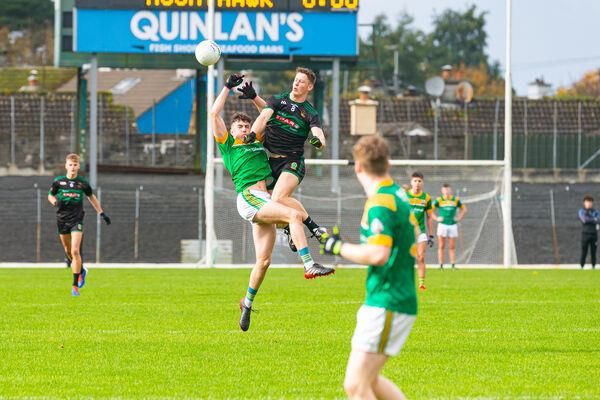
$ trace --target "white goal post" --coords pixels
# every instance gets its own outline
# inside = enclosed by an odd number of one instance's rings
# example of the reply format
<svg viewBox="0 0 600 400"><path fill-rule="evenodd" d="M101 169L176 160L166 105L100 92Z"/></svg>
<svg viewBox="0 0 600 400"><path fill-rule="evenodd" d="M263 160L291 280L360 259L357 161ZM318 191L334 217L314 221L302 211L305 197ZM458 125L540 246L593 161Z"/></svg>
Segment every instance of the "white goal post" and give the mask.
<svg viewBox="0 0 600 400"><path fill-rule="evenodd" d="M458 264L483 265L515 265L517 260L511 226L506 226L504 215L505 203L504 161L480 160L391 160L391 173L397 184L408 183L412 172L417 170L425 174L425 191L429 192L433 200L440 195L440 188L443 183L449 183L469 210L465 219L459 226L460 235L457 241ZM295 197L300 200L314 220L325 226L342 225L342 234L349 240L357 242L359 221L366 198L357 180L350 160L318 159L306 159L307 175L296 191ZM235 204L236 194L230 179L227 175L219 186L206 187L206 191L212 190L214 198L213 207L206 209L206 236L211 235L212 247L204 252L210 256L200 261L210 266L223 263L224 258L222 252L228 249L227 264L251 264L255 261L250 224L242 220L237 213ZM298 264L297 255L289 251L283 234L279 234L273 256L273 264ZM429 250L427 258L429 264L437 264L437 252ZM504 244L505 233L508 233L508 259L505 259ZM318 247L314 239L308 241L312 250L318 254ZM334 181L340 186L334 191L331 185ZM222 159L214 158L214 164L222 164ZM339 258L336 262L343 263Z"/></svg>

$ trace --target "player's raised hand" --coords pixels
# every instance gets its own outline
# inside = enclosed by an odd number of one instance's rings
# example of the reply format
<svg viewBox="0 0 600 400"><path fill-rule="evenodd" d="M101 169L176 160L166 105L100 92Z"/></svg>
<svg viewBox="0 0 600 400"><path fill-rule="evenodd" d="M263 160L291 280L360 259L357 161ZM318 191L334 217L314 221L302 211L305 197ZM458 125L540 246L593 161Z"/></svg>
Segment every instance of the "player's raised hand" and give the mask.
<svg viewBox="0 0 600 400"><path fill-rule="evenodd" d="M314 136L309 139L309 143L313 146L318 149L320 149L324 146L323 145L321 141L318 137Z"/></svg>
<svg viewBox="0 0 600 400"><path fill-rule="evenodd" d="M321 237L320 254L339 255L343 244L340 234L338 226L334 226L331 234L327 232L322 235Z"/></svg>
<svg viewBox="0 0 600 400"><path fill-rule="evenodd" d="M107 225L109 225L111 224L111 220L110 217L109 217L103 212L99 214L101 215L100 216L104 221Z"/></svg>
<svg viewBox="0 0 600 400"><path fill-rule="evenodd" d="M225 85L228 89L232 89L237 86L241 84L243 81L244 75L237 74L233 74L228 77L228 78L225 84Z"/></svg>
<svg viewBox="0 0 600 400"><path fill-rule="evenodd" d="M239 96L240 99L254 99L257 97L257 93L255 89L253 88L253 84L251 80L250 82L247 82L241 87L236 90L242 93Z"/></svg>

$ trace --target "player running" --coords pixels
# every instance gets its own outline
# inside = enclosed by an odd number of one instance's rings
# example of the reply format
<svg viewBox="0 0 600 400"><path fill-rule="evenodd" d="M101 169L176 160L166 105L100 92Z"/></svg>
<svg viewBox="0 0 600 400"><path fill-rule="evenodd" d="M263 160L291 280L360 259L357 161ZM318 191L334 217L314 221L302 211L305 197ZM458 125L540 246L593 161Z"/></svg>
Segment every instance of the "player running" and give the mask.
<svg viewBox="0 0 600 400"><path fill-rule="evenodd" d="M48 200L57 210L57 221L59 237L73 274L72 296L80 296L79 289L85 285L88 270L82 265L81 248L83 237L83 223L84 215L83 200L86 195L90 203L107 225L111 225L111 219L104 213L100 203L93 193L91 186L86 179L78 175L80 167L80 157L76 154L68 154L65 159L66 174L55 178L48 192Z"/></svg>
<svg viewBox="0 0 600 400"><path fill-rule="evenodd" d="M261 113L252 125L251 134L256 136L260 140L264 138L264 146L269 152L269 162L274 180L269 187L272 191L272 199L290 198L305 176L304 145L310 134L313 134L309 142L318 149L324 148L326 143L319 116L315 108L307 99L316 82L316 74L308 68L298 67L296 73L291 92L286 92L275 96L266 101L259 97L253 89L242 98L251 98ZM303 223L318 240L324 230L308 216ZM290 242L290 246L294 251L294 247ZM284 230L288 236L289 231Z"/></svg>
<svg viewBox="0 0 600 400"><path fill-rule="evenodd" d="M438 259L442 270L444 266L444 258L446 239L448 243L448 251L452 269L455 269L456 257L456 239L458 236L458 227L457 223L463 219L467 211L467 207L461 202L459 198L453 195L451 185L444 183L441 189L442 196L438 197L433 203L434 210L438 210L438 214L435 218L438 223L437 227L438 245Z"/></svg>
<svg viewBox="0 0 600 400"><path fill-rule="evenodd" d="M356 263L368 265L366 285L366 300L359 310L344 382L344 388L350 399L405 399L404 395L395 384L380 374L388 358L399 353L409 334L416 318L417 304L414 275L415 235L416 221L408 203L404 191L394 182L389 174L389 148L387 142L379 136L362 137L354 147L355 172L367 195L360 228L361 245L341 241L337 227L332 234L324 233L320 250L324 253L337 255Z"/></svg>
<svg viewBox="0 0 600 400"><path fill-rule="evenodd" d="M430 195L423 191L424 177L422 173L416 171L411 175L410 188L406 193L409 202L413 212L418 222L420 233L417 238L417 253L416 258L418 270L419 284L419 290L426 290L425 283L426 267L425 260L426 246L433 247L434 241L431 216L432 210L432 203Z"/></svg>
<svg viewBox="0 0 600 400"><path fill-rule="evenodd" d="M307 217L307 213L296 199L288 197L273 201L267 190L267 181L272 178L267 155L262 143L250 134L251 118L243 113L235 113L232 118L229 132L221 115L231 89L242 83L243 77L234 73L229 78L215 101L211 110L211 118L214 134L226 168L230 172L237 194L237 211L243 219L252 222L252 230L256 256L256 262L251 274L246 296L240 302L241 315L240 328L245 332L249 327L253 301L270 265L276 234L275 224L282 223L289 224L289 229L294 242L298 247L298 253L304 265L304 278L309 279L332 274L335 270L321 265L312 259L304 233L303 222Z"/></svg>

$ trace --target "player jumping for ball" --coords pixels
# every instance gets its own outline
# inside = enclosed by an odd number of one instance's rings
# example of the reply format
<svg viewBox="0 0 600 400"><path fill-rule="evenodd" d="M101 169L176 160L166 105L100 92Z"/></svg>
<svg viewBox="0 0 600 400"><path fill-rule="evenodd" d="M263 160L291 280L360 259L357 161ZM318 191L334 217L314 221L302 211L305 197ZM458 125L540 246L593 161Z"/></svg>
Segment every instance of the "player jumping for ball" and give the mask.
<svg viewBox="0 0 600 400"><path fill-rule="evenodd" d="M362 137L353 148L356 176L366 192L367 198L360 225L361 244L353 244L342 241L335 227L332 234L324 233L320 251L329 254L338 255L355 263L368 265L366 285L366 300L359 310L344 382L344 388L350 399L405 399L404 395L395 384L380 374L388 358L399 353L411 330L416 317L417 305L414 274L415 254L415 231L417 223L401 187L394 183L389 173L389 148L386 141L378 136Z"/></svg>
<svg viewBox="0 0 600 400"><path fill-rule="evenodd" d="M441 187L442 196L438 197L433 203L434 210L438 210L438 216L435 218L438 223L437 227L438 245L438 259L440 266L443 270L444 262L446 240L448 244L448 250L451 266L454 270L456 262L456 239L458 236L458 227L457 223L463 219L467 211L467 207L461 202L459 198L453 195L451 186L446 183Z"/></svg>
<svg viewBox="0 0 600 400"><path fill-rule="evenodd" d="M411 187L406 193L413 212L419 224L420 233L417 238L417 254L416 258L418 270L419 284L419 290L426 290L425 283L426 267L425 260L426 246L433 247L434 241L431 216L432 210L432 203L430 195L423 191L424 177L422 173L416 171L412 174L410 183Z"/></svg>
<svg viewBox="0 0 600 400"><path fill-rule="evenodd" d="M70 266L73 274L72 296L80 296L79 289L85 285L88 270L83 265L80 251L83 238L83 225L84 215L83 200L86 195L90 203L108 226L112 220L104 213L100 203L93 193L91 186L86 179L78 175L80 167L80 157L76 154L68 154L65 161L66 175L55 177L48 194L48 200L57 210L57 221L59 237L67 258L70 262Z"/></svg>
<svg viewBox="0 0 600 400"><path fill-rule="evenodd" d="M237 193L237 209L242 218L251 222L256 256L256 262L251 274L246 296L240 302L241 315L240 328L244 331L248 330L253 301L269 267L276 236L275 224L288 224L290 232L304 266L304 277L309 279L332 274L336 270L323 266L312 259L304 233L303 222L307 217L307 213L297 200L288 197L273 201L267 189L267 181L272 179L267 154L261 141L257 140L255 136L250 134L251 118L243 113L234 113L228 130L221 115L231 89L242 83L243 76L235 74L229 77L224 87L216 99L211 110L211 118L214 135L223 158L224 164L230 173Z"/></svg>
<svg viewBox="0 0 600 400"><path fill-rule="evenodd" d="M278 200L284 198L290 198L305 176L304 145L310 134L312 134L309 142L318 149L324 148L326 143L319 116L315 108L307 99L316 82L316 74L308 68L297 67L291 92L286 92L275 96L266 101L259 97L250 86L249 94L244 93L244 98L250 98L259 110L260 114L252 126L251 135L264 140L264 146L269 152L269 161L274 181L269 187L272 191L272 200ZM318 240L325 230L308 216L302 222ZM294 252L295 247L292 240L289 245ZM284 230L289 238L289 230Z"/></svg>

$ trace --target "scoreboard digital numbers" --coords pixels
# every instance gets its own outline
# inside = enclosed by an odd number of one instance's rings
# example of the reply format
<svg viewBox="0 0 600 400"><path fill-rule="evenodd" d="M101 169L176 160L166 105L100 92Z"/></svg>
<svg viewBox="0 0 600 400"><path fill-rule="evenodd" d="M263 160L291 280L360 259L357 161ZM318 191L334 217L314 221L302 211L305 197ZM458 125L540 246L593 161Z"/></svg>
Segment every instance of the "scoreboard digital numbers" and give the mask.
<svg viewBox="0 0 600 400"><path fill-rule="evenodd" d="M315 11L341 11L356 12L359 8L359 0L213 0L217 10L224 11L228 10L237 11L288 11L292 12ZM101 9L134 9L138 10L147 9L172 10L207 10L209 0L76 0L76 8Z"/></svg>

